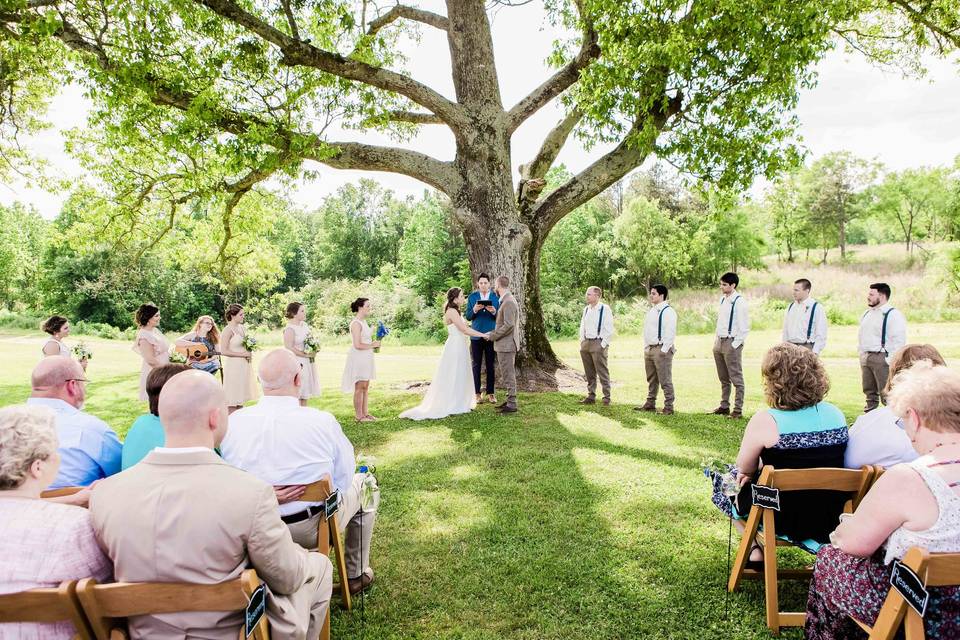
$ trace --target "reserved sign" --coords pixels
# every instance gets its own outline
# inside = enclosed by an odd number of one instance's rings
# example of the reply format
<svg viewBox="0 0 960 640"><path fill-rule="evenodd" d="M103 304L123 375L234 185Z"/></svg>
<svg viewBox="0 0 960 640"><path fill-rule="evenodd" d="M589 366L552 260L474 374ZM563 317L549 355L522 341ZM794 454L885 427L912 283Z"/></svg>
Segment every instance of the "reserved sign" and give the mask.
<svg viewBox="0 0 960 640"><path fill-rule="evenodd" d="M752 503L762 508L774 510L780 512L779 488L771 487L756 484L752 486Z"/></svg>
<svg viewBox="0 0 960 640"><path fill-rule="evenodd" d="M329 519L339 510L339 490L335 489L326 499L324 505L326 518Z"/></svg>
<svg viewBox="0 0 960 640"><path fill-rule="evenodd" d="M898 591L907 603L912 608L923 618L926 608L929 598L929 594L919 576L911 569L898 560L894 562L890 580L891 586Z"/></svg>
<svg viewBox="0 0 960 640"><path fill-rule="evenodd" d="M266 584L261 584L251 595L250 600L245 610L245 637L249 637L253 632L265 613L266 605Z"/></svg>

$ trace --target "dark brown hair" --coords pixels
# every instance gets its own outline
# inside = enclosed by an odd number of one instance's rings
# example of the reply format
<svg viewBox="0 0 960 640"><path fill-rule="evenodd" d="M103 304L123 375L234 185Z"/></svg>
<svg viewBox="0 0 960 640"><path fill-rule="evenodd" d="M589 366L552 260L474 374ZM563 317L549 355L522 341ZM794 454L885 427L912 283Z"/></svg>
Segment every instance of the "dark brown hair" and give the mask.
<svg viewBox="0 0 960 640"><path fill-rule="evenodd" d="M225 320L229 322L238 314L243 311L243 307L240 304L232 303L226 307L225 314Z"/></svg>
<svg viewBox="0 0 960 640"><path fill-rule="evenodd" d="M290 302L286 307L284 316L288 319L294 318L299 311L300 308L304 306L304 303L300 302Z"/></svg>
<svg viewBox="0 0 960 640"><path fill-rule="evenodd" d="M145 327L150 320L159 313L159 308L152 303L145 303L140 305L140 306L135 313L134 318L138 327Z"/></svg>
<svg viewBox="0 0 960 640"><path fill-rule="evenodd" d="M368 300L368 298L363 297L359 297L351 303L350 308L351 312L356 313L361 309Z"/></svg>
<svg viewBox="0 0 960 640"><path fill-rule="evenodd" d="M455 303L456 298L460 296L462 289L458 287L453 287L448 290L446 295L448 299L444 308L444 313L449 309L454 309L458 312L460 311L459 306Z"/></svg>
<svg viewBox="0 0 960 640"><path fill-rule="evenodd" d="M814 406L823 400L829 390L830 384L824 367L819 357L808 349L789 343L781 343L768 350L761 364L764 392L769 408L791 411Z"/></svg>
<svg viewBox="0 0 960 640"><path fill-rule="evenodd" d="M52 336L59 332L68 321L69 320L65 317L57 315L53 315L41 324L41 329Z"/></svg>
<svg viewBox="0 0 960 640"><path fill-rule="evenodd" d="M168 364L152 369L145 382L145 388L148 398L150 413L159 417L158 409L159 397L162 388L170 378L182 372L191 370L190 366L183 364Z"/></svg>
<svg viewBox="0 0 960 640"><path fill-rule="evenodd" d="M895 376L912 367L915 362L926 360L934 366L946 366L945 360L936 348L929 344L908 344L895 352L890 362L887 382L883 390L885 394L889 394L895 382Z"/></svg>

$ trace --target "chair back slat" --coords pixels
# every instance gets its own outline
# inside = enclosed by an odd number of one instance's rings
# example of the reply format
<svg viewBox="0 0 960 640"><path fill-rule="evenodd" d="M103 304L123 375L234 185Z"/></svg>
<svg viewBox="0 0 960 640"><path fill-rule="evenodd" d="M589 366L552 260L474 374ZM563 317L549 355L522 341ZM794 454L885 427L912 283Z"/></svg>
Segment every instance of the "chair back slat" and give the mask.
<svg viewBox="0 0 960 640"><path fill-rule="evenodd" d="M51 489L41 492L41 498L46 499L67 496L75 494L84 489L86 487L73 486L68 487L63 487L56 489Z"/></svg>
<svg viewBox="0 0 960 640"><path fill-rule="evenodd" d="M860 470L832 468L811 468L809 469L777 469L770 485L785 491L810 490L829 490L843 492L855 492L859 491L864 480L864 472Z"/></svg>
<svg viewBox="0 0 960 640"><path fill-rule="evenodd" d="M925 582L928 587L934 587L953 586L960 585L960 553L930 553L926 568L926 578Z"/></svg>
<svg viewBox="0 0 960 640"><path fill-rule="evenodd" d="M35 589L23 592L0 595L0 623L20 622L25 623L51 623L69 621L74 625L77 637L83 640L92 640L93 636L77 596L77 581L63 581L58 588L47 588Z"/></svg>
<svg viewBox="0 0 960 640"><path fill-rule="evenodd" d="M95 596L101 608L102 615L109 617L125 617L149 614L207 611L234 611L246 607L247 602L241 590L241 582L237 579L213 585L172 583L120 583L95 585Z"/></svg>
<svg viewBox="0 0 960 640"><path fill-rule="evenodd" d="M333 492L332 483L329 477L325 475L323 478L307 485L304 493L299 499L299 501L306 502L323 502Z"/></svg>

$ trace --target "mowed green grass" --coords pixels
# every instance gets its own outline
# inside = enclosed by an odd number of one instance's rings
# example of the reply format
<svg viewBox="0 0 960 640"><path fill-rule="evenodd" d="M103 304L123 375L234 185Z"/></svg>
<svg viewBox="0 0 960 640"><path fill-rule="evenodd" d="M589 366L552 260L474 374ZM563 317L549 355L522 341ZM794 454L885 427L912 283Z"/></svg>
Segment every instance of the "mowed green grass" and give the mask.
<svg viewBox="0 0 960 640"><path fill-rule="evenodd" d="M381 421L359 425L352 418L351 398L338 390L345 350L341 345L325 349L319 359L324 395L311 403L336 415L358 451L376 456L383 497L372 556L378 580L361 607L349 613L334 609L333 634L335 638L567 639L584 638L766 638L762 589L750 581L729 599L729 617L724 617L727 541L727 524L711 504L699 464L706 456L733 459L745 424L703 414L716 406L719 394L708 336L680 336L674 370L678 415L665 417L631 411L647 394L639 339L617 338L611 349L614 406L582 407L577 394L520 395L521 414L498 417L489 404L468 415L422 424L395 419L399 412L419 402L419 393L405 391L406 382L430 379L441 347L398 347L387 344L377 358L378 378L373 387L371 408ZM123 434L144 406L135 399L140 360L127 343L88 339L93 351L87 408ZM825 360L833 384L829 398L853 420L861 408L855 327L832 328ZM0 404L19 402L29 394L28 373L39 357L40 336L0 333ZM764 350L778 340L777 332L757 332L749 336L745 358L748 414L763 406L758 366ZM935 344L953 364L960 356L960 325L911 325L910 340ZM781 588L783 604L795 610L805 606L805 585L798 583ZM572 366L581 369L575 342L559 342L555 349ZM797 629L783 634L785 638L803 637Z"/></svg>

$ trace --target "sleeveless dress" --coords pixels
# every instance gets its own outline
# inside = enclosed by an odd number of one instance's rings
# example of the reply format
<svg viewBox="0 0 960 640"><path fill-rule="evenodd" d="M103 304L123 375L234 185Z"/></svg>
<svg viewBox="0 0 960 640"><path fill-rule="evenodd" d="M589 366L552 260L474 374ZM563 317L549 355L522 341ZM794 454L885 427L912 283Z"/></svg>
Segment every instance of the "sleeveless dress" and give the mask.
<svg viewBox="0 0 960 640"><path fill-rule="evenodd" d="M44 344L41 348L42 357L47 357L48 354L44 353L43 349L51 342L55 343L58 346L59 352L57 355L64 356L71 356L72 354L71 350L62 342L53 338L49 338Z"/></svg>
<svg viewBox="0 0 960 640"><path fill-rule="evenodd" d="M141 345L147 344L153 351L155 359L159 360L159 365L161 366L169 363L169 344L161 332L156 329L148 330L141 327L137 332L133 350L142 356L141 349ZM153 367L144 359L142 363L139 387L139 399L143 401L148 400L145 387L146 383L146 379Z"/></svg>
<svg viewBox="0 0 960 640"><path fill-rule="evenodd" d="M870 625L874 624L890 587L891 562L903 556L911 546L921 546L932 552L960 552L960 499L943 478L929 468L929 460L919 459L907 464L920 475L936 500L939 512L937 521L927 530L913 531L900 527L892 532L883 546L869 558L848 555L831 545L826 545L818 551L813 580L809 590L805 631L807 640L842 640L865 637L858 626L850 620L850 615ZM960 588L956 587L928 588L930 597L924 618L925 637L932 640L960 638Z"/></svg>
<svg viewBox="0 0 960 640"><path fill-rule="evenodd" d="M222 356L223 385L228 406L239 406L258 397L259 393L255 382L252 363L241 357ZM245 350L242 343L246 330L240 325L232 334L228 346L229 351L241 352Z"/></svg>
<svg viewBox="0 0 960 640"><path fill-rule="evenodd" d="M305 399L321 395L321 390L315 362L307 358L297 356L297 360L302 365L301 376L301 385L299 397ZM304 341L310 333L310 328L305 322L298 326L292 323L287 323L287 328L293 331L294 341L294 347L303 352Z"/></svg>
<svg viewBox="0 0 960 640"><path fill-rule="evenodd" d="M356 349L351 342L351 346L348 352L341 383L341 392L346 393L353 393L356 381L369 381L375 379L375 372L374 353L372 349L360 350ZM358 323L361 328L360 343L365 344L372 344L372 330L368 324L355 318L350 322L351 328L354 323Z"/></svg>
<svg viewBox="0 0 960 640"><path fill-rule="evenodd" d="M468 413L476 406L471 365L466 336L453 324L447 325L448 337L432 381L422 401L418 406L401 413L399 417L416 420L437 419L452 415Z"/></svg>

